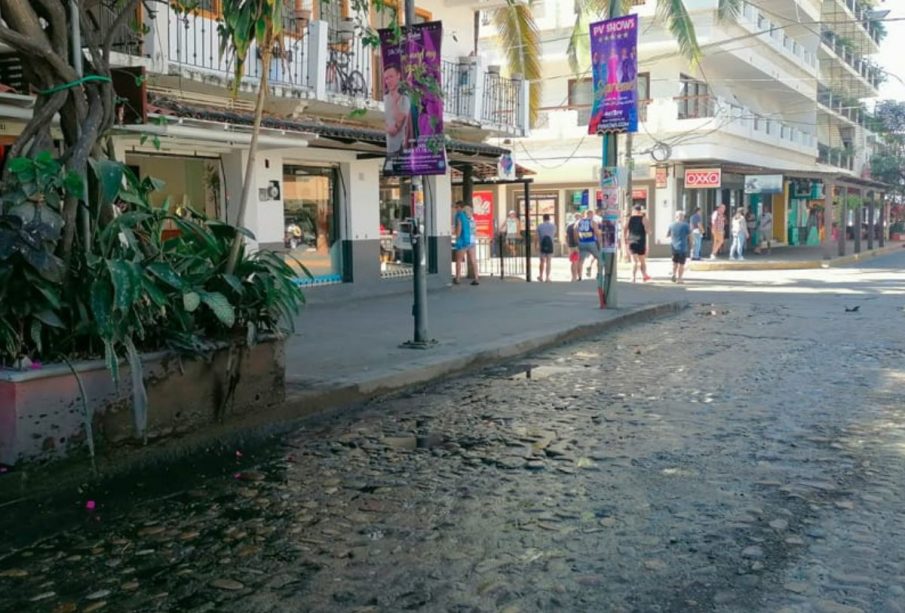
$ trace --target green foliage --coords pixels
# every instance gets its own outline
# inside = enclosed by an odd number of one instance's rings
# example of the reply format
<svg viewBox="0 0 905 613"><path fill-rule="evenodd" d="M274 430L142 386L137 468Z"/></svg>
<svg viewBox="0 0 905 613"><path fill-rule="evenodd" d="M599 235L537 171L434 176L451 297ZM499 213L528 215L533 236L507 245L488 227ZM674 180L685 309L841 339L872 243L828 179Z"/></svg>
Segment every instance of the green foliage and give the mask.
<svg viewBox="0 0 905 613"><path fill-rule="evenodd" d="M249 51L255 46L259 52L270 56L283 57L282 32L282 17L284 10L284 0L221 0L224 19L218 25L220 37L220 55L231 53L234 61L233 92L237 91L242 78Z"/></svg>
<svg viewBox="0 0 905 613"><path fill-rule="evenodd" d="M304 297L296 282L296 272L278 255L264 250L249 254L242 250L234 274L225 273L231 243L236 234L250 236L249 231L210 219L195 211L176 216L169 203L158 209L149 204L150 195L160 184L150 178L139 180L126 166L104 159L92 162L100 202L115 205L116 216L97 226L90 250L74 257L68 270L54 252L61 237L60 201L70 192L80 193L82 183L65 174L57 161L43 154L34 160L18 158L10 161L11 178L3 188L0 213L0 363L11 364L23 356L44 360L104 357L116 381L121 358L129 361L137 432L142 433L147 419L147 401L142 382L140 352L167 349L194 354L211 350L216 342L255 341L260 334L280 334L291 326ZM164 228L175 227L179 234L164 238Z"/></svg>

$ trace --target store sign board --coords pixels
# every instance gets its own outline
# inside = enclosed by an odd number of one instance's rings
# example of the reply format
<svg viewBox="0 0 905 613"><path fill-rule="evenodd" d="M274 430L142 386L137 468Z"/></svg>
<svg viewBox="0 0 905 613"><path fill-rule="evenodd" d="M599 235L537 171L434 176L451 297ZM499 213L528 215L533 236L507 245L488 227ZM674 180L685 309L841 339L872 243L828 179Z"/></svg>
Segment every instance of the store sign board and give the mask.
<svg viewBox="0 0 905 613"><path fill-rule="evenodd" d="M476 228L476 234L478 238L493 238L494 229L493 218L493 192L489 191L477 191L473 193L472 204Z"/></svg>
<svg viewBox="0 0 905 613"><path fill-rule="evenodd" d="M632 191L632 199L635 200L641 199L646 201L648 194L647 188L634 188Z"/></svg>
<svg viewBox="0 0 905 613"><path fill-rule="evenodd" d="M686 169L684 183L686 189L696 189L721 188L721 168L706 168L704 169Z"/></svg>
<svg viewBox="0 0 905 613"><path fill-rule="evenodd" d="M665 165L656 167L655 175L656 187L659 188L666 188L668 180L668 169Z"/></svg>
<svg viewBox="0 0 905 613"><path fill-rule="evenodd" d="M746 194L774 194L783 192L783 175L745 175L744 190Z"/></svg>

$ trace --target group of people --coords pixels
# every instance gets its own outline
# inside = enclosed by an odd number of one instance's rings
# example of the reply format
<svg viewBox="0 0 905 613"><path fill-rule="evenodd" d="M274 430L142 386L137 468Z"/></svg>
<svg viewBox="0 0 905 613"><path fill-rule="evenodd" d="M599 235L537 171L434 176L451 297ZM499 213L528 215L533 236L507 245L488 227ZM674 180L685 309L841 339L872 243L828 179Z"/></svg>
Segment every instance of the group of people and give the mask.
<svg viewBox="0 0 905 613"><path fill-rule="evenodd" d="M605 245L615 245L619 228L588 208L584 213L576 212L573 221L566 227L566 238L570 253L571 273L572 281L581 281L585 262L590 258L585 269L585 276L590 277L592 267L596 261L598 277L601 272L600 252ZM649 221L642 207L636 205L623 225L623 238L633 262L633 282L637 280L639 270L645 282L651 278L647 273L646 257L648 249L647 238L650 233ZM549 271L549 262L546 269Z"/></svg>
<svg viewBox="0 0 905 613"><path fill-rule="evenodd" d="M759 234L768 253L772 250L773 218L770 210L764 210L758 222L753 213L743 207L738 207L730 222L730 238L729 259L739 261L744 260L744 253L748 241L754 240L755 232L759 227ZM725 243L726 221L726 204L720 204L713 213L711 217L711 227L713 242L710 259L716 259ZM703 237L703 226L700 208L696 208L690 220L694 239L693 260L701 260L701 244ZM759 251L759 244L754 245L755 251Z"/></svg>

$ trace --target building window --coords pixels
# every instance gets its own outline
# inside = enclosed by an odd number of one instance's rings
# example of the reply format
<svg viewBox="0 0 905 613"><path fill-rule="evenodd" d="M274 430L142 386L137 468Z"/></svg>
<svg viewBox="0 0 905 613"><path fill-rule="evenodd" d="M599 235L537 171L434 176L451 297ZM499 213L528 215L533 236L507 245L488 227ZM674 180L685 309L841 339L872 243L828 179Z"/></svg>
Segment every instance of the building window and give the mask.
<svg viewBox="0 0 905 613"><path fill-rule="evenodd" d="M650 86L650 73L639 73L637 76L637 88L638 110L638 115L639 121L647 121L647 108L651 101Z"/></svg>
<svg viewBox="0 0 905 613"><path fill-rule="evenodd" d="M410 237L410 228L407 221L412 215L410 202L403 198L399 179L395 177L381 177L379 189L379 218L380 248L379 252L381 277L394 277L412 274L413 255Z"/></svg>
<svg viewBox="0 0 905 613"><path fill-rule="evenodd" d="M578 111L578 117L577 121L578 125L585 125L589 123L594 94L593 89L593 80L587 77L586 79L570 80L568 86L568 102L569 108Z"/></svg>
<svg viewBox="0 0 905 613"><path fill-rule="evenodd" d="M677 98L678 106L678 119L685 119L711 117L713 116L713 105L709 90L709 86L703 82L686 75L681 75L681 95Z"/></svg>
<svg viewBox="0 0 905 613"><path fill-rule="evenodd" d="M337 186L338 180L338 168L334 166L318 166L284 165L283 197L284 207L285 236L284 241L292 256L299 261L310 271L317 283L342 281L341 252L341 243L339 239L338 211L339 207Z"/></svg>
<svg viewBox="0 0 905 613"><path fill-rule="evenodd" d="M554 224L559 228L558 201L558 192L539 192L531 194L530 211L527 227L529 227L533 237L537 224L541 223L544 214L549 214ZM517 194L515 197L515 207L518 213L522 229L526 228L525 223L525 215L524 206L525 200L523 195Z"/></svg>

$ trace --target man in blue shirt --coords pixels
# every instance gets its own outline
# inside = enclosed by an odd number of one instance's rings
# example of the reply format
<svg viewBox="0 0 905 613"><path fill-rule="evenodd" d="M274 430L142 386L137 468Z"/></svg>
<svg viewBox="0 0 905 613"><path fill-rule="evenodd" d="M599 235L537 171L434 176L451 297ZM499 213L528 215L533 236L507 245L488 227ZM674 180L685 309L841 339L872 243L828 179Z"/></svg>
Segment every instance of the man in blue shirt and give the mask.
<svg viewBox="0 0 905 613"><path fill-rule="evenodd" d="M669 226L667 235L671 240L671 245L673 266L672 281L682 284L685 264L692 246L691 243L692 239L690 226L685 220L685 213L682 211L677 211L675 215L675 222Z"/></svg>

